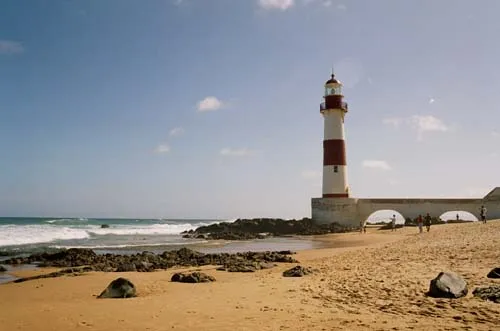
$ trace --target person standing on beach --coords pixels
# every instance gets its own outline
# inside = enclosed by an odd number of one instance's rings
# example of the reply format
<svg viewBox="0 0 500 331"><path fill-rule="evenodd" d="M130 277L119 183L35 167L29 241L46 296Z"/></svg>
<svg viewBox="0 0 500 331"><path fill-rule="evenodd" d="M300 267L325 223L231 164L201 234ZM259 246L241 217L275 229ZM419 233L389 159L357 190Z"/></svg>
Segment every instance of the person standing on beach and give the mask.
<svg viewBox="0 0 500 331"><path fill-rule="evenodd" d="M417 224L419 229L419 233L422 233L423 231L423 220L422 215L419 215L417 219Z"/></svg>
<svg viewBox="0 0 500 331"><path fill-rule="evenodd" d="M391 219L391 231L395 231L396 223L396 217L394 214Z"/></svg>
<svg viewBox="0 0 500 331"><path fill-rule="evenodd" d="M482 205L480 210L480 214L481 220L485 225L486 223L486 213L487 211L484 205Z"/></svg>
<svg viewBox="0 0 500 331"><path fill-rule="evenodd" d="M431 217L428 212L425 217L425 225L427 229L427 233L428 232L430 231L431 223Z"/></svg>

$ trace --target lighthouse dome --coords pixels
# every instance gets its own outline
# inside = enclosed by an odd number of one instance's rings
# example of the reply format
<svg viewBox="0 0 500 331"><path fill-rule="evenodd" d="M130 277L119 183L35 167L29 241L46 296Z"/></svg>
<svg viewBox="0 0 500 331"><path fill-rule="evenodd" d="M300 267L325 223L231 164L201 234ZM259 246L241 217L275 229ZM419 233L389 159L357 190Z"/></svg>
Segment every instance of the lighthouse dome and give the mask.
<svg viewBox="0 0 500 331"><path fill-rule="evenodd" d="M336 79L334 75L335 74L332 74L330 79L327 81L326 81L325 85L332 84L341 84L341 82Z"/></svg>

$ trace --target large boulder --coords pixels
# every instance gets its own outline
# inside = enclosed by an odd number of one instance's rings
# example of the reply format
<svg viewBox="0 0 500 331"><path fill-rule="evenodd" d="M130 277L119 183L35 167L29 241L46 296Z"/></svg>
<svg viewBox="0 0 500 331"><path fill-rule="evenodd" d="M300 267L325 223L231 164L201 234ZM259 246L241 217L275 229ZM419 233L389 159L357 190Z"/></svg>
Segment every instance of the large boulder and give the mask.
<svg viewBox="0 0 500 331"><path fill-rule="evenodd" d="M2 265L0 265L0 272L6 272L7 271L6 267L5 267Z"/></svg>
<svg viewBox="0 0 500 331"><path fill-rule="evenodd" d="M500 267L496 268L495 268L490 271L487 276L489 278L500 279Z"/></svg>
<svg viewBox="0 0 500 331"><path fill-rule="evenodd" d="M431 280L428 295L432 297L439 298L459 298L465 296L468 292L467 283L462 277L455 273L451 272L440 272L435 279Z"/></svg>
<svg viewBox="0 0 500 331"><path fill-rule="evenodd" d="M312 271L310 268L304 267L300 266L296 266L283 272L283 276L286 277L302 277L304 276L312 273Z"/></svg>
<svg viewBox="0 0 500 331"><path fill-rule="evenodd" d="M496 285L492 286L479 288L477 288L473 291L473 295L482 299L492 301L496 303L500 303L500 285Z"/></svg>
<svg viewBox="0 0 500 331"><path fill-rule="evenodd" d="M213 282L216 280L214 277L201 272L193 272L191 273L176 273L172 276L171 280L172 282L191 283L198 283Z"/></svg>
<svg viewBox="0 0 500 331"><path fill-rule="evenodd" d="M135 286L132 282L127 279L123 278L118 278L111 282L108 286L97 298L130 298L136 296L136 290Z"/></svg>

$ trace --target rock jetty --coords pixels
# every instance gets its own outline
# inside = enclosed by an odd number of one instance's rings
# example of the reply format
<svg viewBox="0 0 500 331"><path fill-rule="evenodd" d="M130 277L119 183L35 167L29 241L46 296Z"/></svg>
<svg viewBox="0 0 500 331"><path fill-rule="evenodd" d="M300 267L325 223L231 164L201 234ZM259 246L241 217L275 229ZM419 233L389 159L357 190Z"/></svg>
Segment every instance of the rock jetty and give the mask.
<svg viewBox="0 0 500 331"><path fill-rule="evenodd" d="M304 218L300 220L290 220L267 218L257 218L255 219L239 219L233 222L223 222L200 227L194 230L186 231L182 233L184 238L200 238L216 240L242 240L261 239L270 236L310 235L318 235L330 233L342 233L346 232L357 231L358 228L341 225L337 223L319 225L308 218Z"/></svg>

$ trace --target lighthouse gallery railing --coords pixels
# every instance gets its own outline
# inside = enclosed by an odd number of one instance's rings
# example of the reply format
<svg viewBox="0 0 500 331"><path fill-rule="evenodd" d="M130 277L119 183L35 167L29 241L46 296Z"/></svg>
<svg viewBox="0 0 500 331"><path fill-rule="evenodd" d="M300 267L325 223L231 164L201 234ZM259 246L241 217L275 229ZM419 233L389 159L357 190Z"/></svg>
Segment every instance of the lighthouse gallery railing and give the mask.
<svg viewBox="0 0 500 331"><path fill-rule="evenodd" d="M322 111L327 109L326 106L325 102L324 102L320 104L320 110ZM348 103L346 102L342 102L342 109L348 110Z"/></svg>

